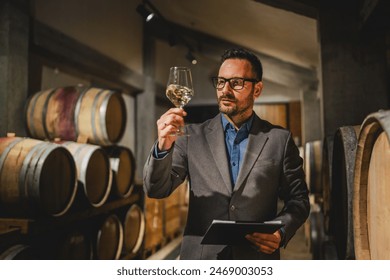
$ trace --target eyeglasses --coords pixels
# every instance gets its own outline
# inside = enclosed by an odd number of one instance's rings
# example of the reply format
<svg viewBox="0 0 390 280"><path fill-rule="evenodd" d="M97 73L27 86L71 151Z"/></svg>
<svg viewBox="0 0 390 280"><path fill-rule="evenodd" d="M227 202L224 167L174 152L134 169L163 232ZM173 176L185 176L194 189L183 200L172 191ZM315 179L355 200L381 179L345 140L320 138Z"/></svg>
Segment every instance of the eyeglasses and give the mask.
<svg viewBox="0 0 390 280"><path fill-rule="evenodd" d="M212 77L213 86L217 89L223 89L225 85L226 82L228 82L231 88L235 90L239 90L243 89L244 85L246 81L254 83L256 83L259 81L255 79L237 78L232 78L228 79L220 77Z"/></svg>

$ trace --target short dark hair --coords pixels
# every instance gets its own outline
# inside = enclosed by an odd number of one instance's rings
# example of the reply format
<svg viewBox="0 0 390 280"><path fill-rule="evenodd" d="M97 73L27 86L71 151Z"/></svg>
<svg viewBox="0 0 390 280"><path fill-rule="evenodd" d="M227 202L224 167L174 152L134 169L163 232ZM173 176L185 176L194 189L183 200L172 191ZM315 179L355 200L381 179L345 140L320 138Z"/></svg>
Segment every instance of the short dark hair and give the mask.
<svg viewBox="0 0 390 280"><path fill-rule="evenodd" d="M233 48L225 50L225 51L221 57L221 62L220 60L221 65L225 60L230 59L244 59L250 62L252 66L252 69L256 76L256 79L260 81L262 80L263 71L262 64L257 56L251 52L247 50L240 48Z"/></svg>

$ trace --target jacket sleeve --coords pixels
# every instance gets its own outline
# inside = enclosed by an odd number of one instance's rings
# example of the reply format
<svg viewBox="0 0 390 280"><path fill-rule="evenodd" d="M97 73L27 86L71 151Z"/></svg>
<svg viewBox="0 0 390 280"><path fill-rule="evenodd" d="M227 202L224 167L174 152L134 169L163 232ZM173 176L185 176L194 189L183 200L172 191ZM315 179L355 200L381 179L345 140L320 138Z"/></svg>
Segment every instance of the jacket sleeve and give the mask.
<svg viewBox="0 0 390 280"><path fill-rule="evenodd" d="M299 151L289 133L285 148L283 164L282 184L279 191L279 196L284 202L284 206L276 219L276 220L280 220L285 224L284 229L284 242L283 246L286 246L288 242L293 236L298 229L305 221L309 215L310 210L310 206L308 194L309 192L305 180L305 175L303 169L303 160L299 155Z"/></svg>
<svg viewBox="0 0 390 280"><path fill-rule="evenodd" d="M185 180L187 173L186 154L182 151L186 150L182 147L186 144L184 140L178 140L167 154L162 158L157 158L154 156L154 152L157 142L153 146L144 166L143 173L143 188L147 196L154 198L163 198L167 197Z"/></svg>

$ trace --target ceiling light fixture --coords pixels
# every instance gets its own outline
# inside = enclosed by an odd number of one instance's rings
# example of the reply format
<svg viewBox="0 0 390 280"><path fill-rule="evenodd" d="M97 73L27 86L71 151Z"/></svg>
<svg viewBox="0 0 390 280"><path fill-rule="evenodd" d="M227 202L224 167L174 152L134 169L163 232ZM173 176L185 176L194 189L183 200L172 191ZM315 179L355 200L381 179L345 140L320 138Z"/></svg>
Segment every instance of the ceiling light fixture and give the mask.
<svg viewBox="0 0 390 280"><path fill-rule="evenodd" d="M148 10L144 4L141 4L137 6L136 11L143 17L146 22L150 22L155 16L155 13Z"/></svg>
<svg viewBox="0 0 390 280"><path fill-rule="evenodd" d="M148 0L143 0L142 3L137 6L136 11L145 19L146 23L150 23L155 18L154 23L150 25L153 29L154 24L162 25L166 28L168 32L168 36L167 41L171 47L180 44L185 46L188 48L188 52L185 58L189 60L193 65L197 64L197 59L193 56L194 49L181 34L172 28L172 23L166 20L163 16L153 4Z"/></svg>
<svg viewBox="0 0 390 280"><path fill-rule="evenodd" d="M187 58L191 63L195 65L196 63L197 65L197 60L193 55L191 51L189 51L186 56L186 60Z"/></svg>

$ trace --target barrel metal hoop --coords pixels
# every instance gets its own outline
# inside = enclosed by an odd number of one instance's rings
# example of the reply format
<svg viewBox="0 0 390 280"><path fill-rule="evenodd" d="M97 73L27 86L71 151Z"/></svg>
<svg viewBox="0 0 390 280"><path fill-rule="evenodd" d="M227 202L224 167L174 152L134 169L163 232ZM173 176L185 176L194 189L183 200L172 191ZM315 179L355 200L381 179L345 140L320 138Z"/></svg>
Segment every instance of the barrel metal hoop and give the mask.
<svg viewBox="0 0 390 280"><path fill-rule="evenodd" d="M53 151L58 148L54 144L49 146L51 147L47 147L47 145L42 145L42 149L43 151L37 159L37 164L36 162L37 169L35 169L39 172L35 172L31 175L33 175L33 182L38 184L39 186L40 180L40 176L43 166L46 161L47 158L50 154ZM36 188L31 188L30 186L29 191L29 195L31 194L33 198L35 198L38 202L40 199L40 189Z"/></svg>
<svg viewBox="0 0 390 280"><path fill-rule="evenodd" d="M45 148L47 148L47 143L43 142L38 144L31 149L26 156L23 162L22 168L19 174L19 190L21 197L22 204L28 203L34 210L39 203L34 203L35 201L39 202L39 187L38 190L32 191L34 189L33 186L39 186L39 176L36 180L38 184L34 184L35 179L34 178L35 173L40 173L41 168L38 164L39 159L41 158L42 152L45 152ZM38 172L36 171L38 167ZM32 172L28 171L32 170Z"/></svg>
<svg viewBox="0 0 390 280"><path fill-rule="evenodd" d="M36 135L35 127L34 124L33 120L33 116L35 109L37 101L37 100L42 93L41 91L40 93L35 95L31 96L28 102L27 103L28 105L31 101L32 102L29 116L26 120L27 127L30 134L31 135ZM26 115L27 115L28 107L27 107L26 111ZM30 123L29 121L30 119Z"/></svg>
<svg viewBox="0 0 390 280"><path fill-rule="evenodd" d="M106 119L105 116L107 112L108 106L109 101L115 92L113 91L109 91L109 94L106 95L103 101L99 111L100 116L99 121L100 119L100 126L103 133L103 140L106 139L105 144L110 144L110 139L107 130L105 119Z"/></svg>
<svg viewBox="0 0 390 280"><path fill-rule="evenodd" d="M0 259L8 260L12 260L20 253L26 250L31 248L27 245L18 244L11 247L4 252L0 255Z"/></svg>
<svg viewBox="0 0 390 280"><path fill-rule="evenodd" d="M94 99L93 103L93 107L91 111L91 124L93 136L94 139L98 139L104 144L106 144L106 141L103 139L98 136L97 131L95 119L96 115L94 110L97 106L97 102L98 102L100 96L106 91L105 89L101 89L97 94ZM101 110L105 108L100 107L102 108L99 109L99 117L101 117ZM101 124L101 120L99 120L100 126ZM105 119L104 117L103 119Z"/></svg>
<svg viewBox="0 0 390 280"><path fill-rule="evenodd" d="M3 152L0 157L0 174L3 167L4 162L9 153L14 146L23 140L25 139L23 138L17 138L9 144Z"/></svg>

